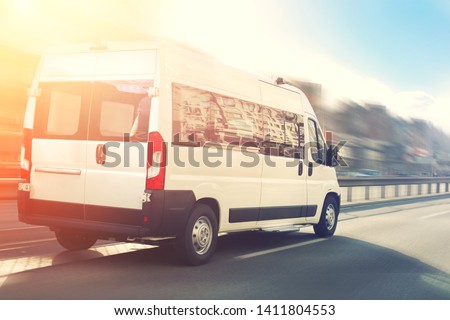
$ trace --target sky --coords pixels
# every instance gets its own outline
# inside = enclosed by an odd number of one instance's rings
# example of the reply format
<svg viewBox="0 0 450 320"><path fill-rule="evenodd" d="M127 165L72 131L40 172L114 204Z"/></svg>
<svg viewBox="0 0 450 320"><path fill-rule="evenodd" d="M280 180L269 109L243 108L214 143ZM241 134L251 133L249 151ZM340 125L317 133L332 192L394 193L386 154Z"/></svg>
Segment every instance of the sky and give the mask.
<svg viewBox="0 0 450 320"><path fill-rule="evenodd" d="M91 42L98 38L109 40L144 40L151 36L160 36L181 41L210 53L230 64L271 77L282 76L286 78L305 80L322 84L326 102L333 108L341 99L350 99L362 103L370 102L386 105L392 114L408 118L414 117L428 120L450 133L450 59L450 0L220 0L77 0L0 0L0 43L36 51L43 50L47 47L72 42Z"/></svg>

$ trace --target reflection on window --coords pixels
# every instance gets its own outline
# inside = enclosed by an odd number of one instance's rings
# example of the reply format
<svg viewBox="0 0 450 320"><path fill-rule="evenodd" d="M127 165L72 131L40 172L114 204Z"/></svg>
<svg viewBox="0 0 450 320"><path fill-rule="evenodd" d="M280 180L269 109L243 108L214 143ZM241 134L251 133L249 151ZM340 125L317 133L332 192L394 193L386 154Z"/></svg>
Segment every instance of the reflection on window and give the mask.
<svg viewBox="0 0 450 320"><path fill-rule="evenodd" d="M278 156L303 158L304 134L303 116L297 114L263 106L259 104L214 93L208 91L179 84L173 84L172 90L173 108L173 127L174 143L181 145L196 146L202 146L206 142L210 142L260 147L263 153Z"/></svg>
<svg viewBox="0 0 450 320"><path fill-rule="evenodd" d="M173 132L176 137L173 141L183 143L190 142L195 144L202 145L206 142L227 143L232 143L240 145L250 142L256 143L262 140L262 136L259 123L254 119L259 117L258 106L253 103L248 102L199 89L177 84L173 84Z"/></svg>
<svg viewBox="0 0 450 320"><path fill-rule="evenodd" d="M303 116L298 114L279 110L272 108L264 107L264 132L265 136L264 145L264 154L274 155L293 158L303 158L304 133Z"/></svg>
<svg viewBox="0 0 450 320"><path fill-rule="evenodd" d="M53 135L62 135L69 136L77 133L80 119L81 103L81 96L64 92L53 91L51 93L48 120L46 134Z"/></svg>

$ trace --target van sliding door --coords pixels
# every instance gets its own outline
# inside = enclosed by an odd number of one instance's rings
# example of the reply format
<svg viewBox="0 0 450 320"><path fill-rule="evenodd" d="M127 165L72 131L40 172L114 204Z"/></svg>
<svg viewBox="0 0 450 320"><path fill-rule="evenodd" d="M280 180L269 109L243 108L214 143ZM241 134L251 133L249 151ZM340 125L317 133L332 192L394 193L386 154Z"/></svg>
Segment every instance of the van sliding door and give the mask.
<svg viewBox="0 0 450 320"><path fill-rule="evenodd" d="M263 107L263 126L264 138L262 151L264 155L262 178L261 206L259 218L258 227L273 227L279 225L302 223L306 221L306 217L309 213L307 198L306 176L304 170L304 157L303 153L305 141L304 132L304 118L301 97L298 93L264 82L260 82Z"/></svg>
<svg viewBox="0 0 450 320"><path fill-rule="evenodd" d="M293 224L304 222L305 218L308 214L306 180L306 176L303 169L304 122L303 115L280 110L273 108L265 107L263 115L264 117L264 129L265 139L262 150L265 156L262 174L262 182L261 205L258 227L273 226L278 224L282 225L288 222Z"/></svg>

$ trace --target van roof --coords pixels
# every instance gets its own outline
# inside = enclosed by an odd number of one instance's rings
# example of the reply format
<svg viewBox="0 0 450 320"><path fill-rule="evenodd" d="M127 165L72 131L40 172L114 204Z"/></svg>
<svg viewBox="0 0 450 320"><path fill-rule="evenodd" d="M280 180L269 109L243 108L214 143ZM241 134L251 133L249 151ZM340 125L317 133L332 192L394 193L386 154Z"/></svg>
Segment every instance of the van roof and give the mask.
<svg viewBox="0 0 450 320"><path fill-rule="evenodd" d="M271 84L298 94L302 97L303 103L303 108L305 112L315 115L314 111L302 90L294 86L285 83L277 84L276 81L257 73L245 71L217 60L217 58L199 49L180 42L176 42L165 39L160 38L147 41L99 41L92 43L75 43L54 47L49 49L44 52L44 56L51 59L55 59L60 55L70 54L75 55L80 54L110 52L123 52L153 50L163 47L169 47L194 54L200 55L217 63L224 64L233 69L235 69L254 76L264 83ZM53 74L49 75L44 65L43 75L44 80L51 80L65 75ZM153 67L146 73L154 73ZM77 77L79 72L72 76ZM66 66L67 69L73 69Z"/></svg>
<svg viewBox="0 0 450 320"><path fill-rule="evenodd" d="M178 41L174 41L162 38L151 38L147 41L105 41L101 40L89 43L86 42L82 43L73 43L61 45L49 48L43 52L44 55L49 54L79 53L102 52L132 51L141 50L153 50L165 46L182 49L205 56L214 57L206 52L190 45Z"/></svg>
<svg viewBox="0 0 450 320"><path fill-rule="evenodd" d="M44 55L53 54L76 53L87 53L91 52L112 51L128 51L156 49L159 46L157 41L118 41L110 42L98 41L100 42L88 43L74 43L56 46L56 47L49 48L43 52Z"/></svg>

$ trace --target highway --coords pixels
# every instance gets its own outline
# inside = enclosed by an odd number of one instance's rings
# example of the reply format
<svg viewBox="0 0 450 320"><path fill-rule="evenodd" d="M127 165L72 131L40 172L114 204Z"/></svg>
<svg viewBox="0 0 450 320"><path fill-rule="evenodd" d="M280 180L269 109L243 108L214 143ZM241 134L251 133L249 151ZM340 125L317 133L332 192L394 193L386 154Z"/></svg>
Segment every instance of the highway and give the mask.
<svg viewBox="0 0 450 320"><path fill-rule="evenodd" d="M170 247L153 247L141 244L100 242L90 250L69 253L58 245L53 234L47 228L26 225L17 221L17 209L14 200L0 200L0 299L168 299L285 299L450 299L450 196L433 198L343 208L335 237L328 239L316 239L310 227L301 228L300 232L276 233L250 232L220 236L217 253L209 264L197 267L186 267L178 263Z"/></svg>

